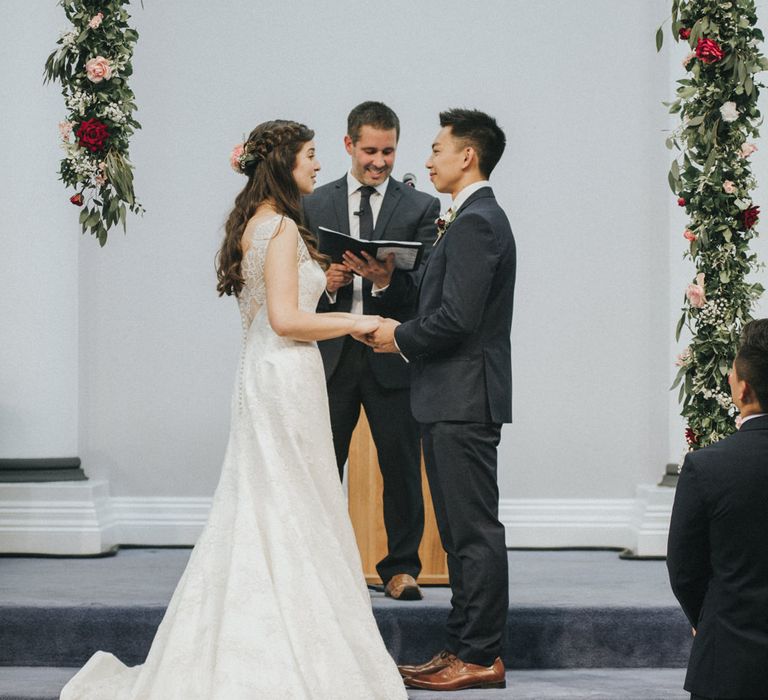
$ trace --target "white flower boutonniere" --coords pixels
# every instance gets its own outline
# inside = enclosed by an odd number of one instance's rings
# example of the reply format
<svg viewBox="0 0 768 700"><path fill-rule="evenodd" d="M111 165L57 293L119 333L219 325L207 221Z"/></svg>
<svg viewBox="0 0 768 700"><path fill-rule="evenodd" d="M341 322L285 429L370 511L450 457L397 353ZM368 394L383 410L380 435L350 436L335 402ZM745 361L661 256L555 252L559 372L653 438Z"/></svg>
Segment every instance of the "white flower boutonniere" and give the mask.
<svg viewBox="0 0 768 700"><path fill-rule="evenodd" d="M449 208L446 213L438 217L435 221L437 228L437 237L433 246L438 243L456 217L456 212L451 208Z"/></svg>

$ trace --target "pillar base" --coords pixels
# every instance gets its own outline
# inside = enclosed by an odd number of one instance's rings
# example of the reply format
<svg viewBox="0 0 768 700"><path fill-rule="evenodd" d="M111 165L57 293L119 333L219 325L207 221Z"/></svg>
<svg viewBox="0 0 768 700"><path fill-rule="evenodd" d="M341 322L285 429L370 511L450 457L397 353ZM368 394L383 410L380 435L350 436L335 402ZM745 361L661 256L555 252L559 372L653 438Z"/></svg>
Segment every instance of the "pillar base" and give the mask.
<svg viewBox="0 0 768 700"><path fill-rule="evenodd" d="M41 483L0 483L0 553L15 554L81 555L95 555L109 552L117 546L117 533L109 502L109 491L107 481L80 481Z"/></svg>

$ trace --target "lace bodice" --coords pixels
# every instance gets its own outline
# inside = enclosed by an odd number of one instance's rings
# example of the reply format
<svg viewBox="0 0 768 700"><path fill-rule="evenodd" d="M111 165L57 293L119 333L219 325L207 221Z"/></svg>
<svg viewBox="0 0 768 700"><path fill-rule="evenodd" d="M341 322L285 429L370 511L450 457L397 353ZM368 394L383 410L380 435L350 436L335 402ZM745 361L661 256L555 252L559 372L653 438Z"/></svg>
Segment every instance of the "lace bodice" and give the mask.
<svg viewBox="0 0 768 700"><path fill-rule="evenodd" d="M243 328L246 332L266 301L266 289L264 277L264 268L268 245L284 218L282 215L276 215L256 225L247 235L248 250L243 258L241 269L245 283L238 297ZM299 309L310 312L315 310L319 298L325 287L325 276L319 265L312 259L302 238L298 236L296 260L299 270Z"/></svg>

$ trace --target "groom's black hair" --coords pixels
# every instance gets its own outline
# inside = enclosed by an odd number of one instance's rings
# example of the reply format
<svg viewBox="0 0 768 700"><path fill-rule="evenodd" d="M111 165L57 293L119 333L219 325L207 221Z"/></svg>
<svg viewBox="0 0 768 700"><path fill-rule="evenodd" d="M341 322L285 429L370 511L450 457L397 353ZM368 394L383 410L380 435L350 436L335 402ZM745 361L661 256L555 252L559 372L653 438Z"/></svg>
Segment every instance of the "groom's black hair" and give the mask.
<svg viewBox="0 0 768 700"><path fill-rule="evenodd" d="M768 411L768 319L759 319L747 323L742 330L739 347L735 360L735 364L739 379L746 381L752 389L763 411Z"/></svg>
<svg viewBox="0 0 768 700"><path fill-rule="evenodd" d="M383 103L374 101L366 101L354 107L348 115L347 124L347 133L355 144L358 140L363 126L369 126L381 130L396 129L396 137L399 141L400 129L399 120L395 112Z"/></svg>
<svg viewBox="0 0 768 700"><path fill-rule="evenodd" d="M487 179L499 161L504 151L506 143L506 137L494 118L487 114L477 110L455 108L440 113L440 127L450 127L453 136L464 141L475 149L478 155L478 164L481 172Z"/></svg>

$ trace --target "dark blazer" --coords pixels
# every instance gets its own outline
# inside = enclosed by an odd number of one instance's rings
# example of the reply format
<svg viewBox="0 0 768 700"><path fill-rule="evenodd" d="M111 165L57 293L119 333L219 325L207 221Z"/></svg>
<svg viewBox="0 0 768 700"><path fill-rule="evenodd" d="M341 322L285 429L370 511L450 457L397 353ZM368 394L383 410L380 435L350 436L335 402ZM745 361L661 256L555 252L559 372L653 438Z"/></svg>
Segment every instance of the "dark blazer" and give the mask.
<svg viewBox="0 0 768 700"><path fill-rule="evenodd" d="M395 333L396 343L412 365L411 404L414 417L420 422L456 421L498 423L512 422L511 358L510 337L516 268L515 242L508 219L496 200L490 187L484 187L471 195L458 211L457 216L436 246L422 274L416 318L397 327Z"/></svg>
<svg viewBox="0 0 768 700"><path fill-rule="evenodd" d="M424 243L427 257L436 237L435 219L439 216L439 200L391 178L390 179L374 228L373 239L419 241ZM350 235L349 225L347 179L346 175L338 180L319 187L310 195L303 198L305 223L316 236L320 225ZM419 272L409 273L396 269L388 289L378 297L371 296L372 283L363 279L363 313L403 320L412 318L415 310ZM378 383L386 388L403 388L409 386L409 369L400 356L373 353L368 347L367 358ZM317 343L323 359L327 380L332 376L337 366L345 339L341 337ZM331 304L324 293L317 307L318 312L331 311L350 312L352 303L352 284L338 290L335 303Z"/></svg>
<svg viewBox="0 0 768 700"><path fill-rule="evenodd" d="M698 695L721 698L768 698L768 416L752 418L738 432L711 446L688 454L685 459L677 486L669 533L667 563L672 588L692 626L696 629L684 689Z"/></svg>

